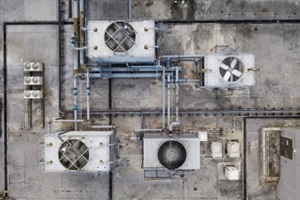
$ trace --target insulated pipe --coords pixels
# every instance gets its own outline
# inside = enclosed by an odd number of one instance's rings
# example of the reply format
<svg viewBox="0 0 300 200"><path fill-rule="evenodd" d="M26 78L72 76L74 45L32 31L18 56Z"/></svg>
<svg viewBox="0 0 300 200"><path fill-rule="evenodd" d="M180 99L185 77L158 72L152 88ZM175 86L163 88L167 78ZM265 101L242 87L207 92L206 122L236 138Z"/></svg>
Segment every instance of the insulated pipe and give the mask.
<svg viewBox="0 0 300 200"><path fill-rule="evenodd" d="M87 120L89 124L90 118L90 82L89 71L87 71L86 76L86 91L87 107Z"/></svg>
<svg viewBox="0 0 300 200"><path fill-rule="evenodd" d="M138 132L160 132L163 130L161 129L136 129L133 131Z"/></svg>
<svg viewBox="0 0 300 200"><path fill-rule="evenodd" d="M163 68L163 72L162 79L163 82L162 87L162 102L163 106L162 115L162 120L163 130L165 127L165 106L166 108L165 103L165 68Z"/></svg>
<svg viewBox="0 0 300 200"><path fill-rule="evenodd" d="M74 122L75 123L80 122L84 122L84 120L80 119L73 120L71 119L54 119L53 122L56 123L73 123Z"/></svg>
<svg viewBox="0 0 300 200"><path fill-rule="evenodd" d="M111 129L116 127L113 125L95 125L93 126L89 126L89 127L97 129Z"/></svg>
<svg viewBox="0 0 300 200"><path fill-rule="evenodd" d="M169 73L167 76L167 81L168 93L168 97L167 102L168 100L167 111L167 124L169 127L170 123L170 110L171 104L170 106L171 102L170 99L171 91L170 91L171 89L170 80L171 82L170 75Z"/></svg>
<svg viewBox="0 0 300 200"><path fill-rule="evenodd" d="M176 108L175 106L176 111L175 109L176 122L179 122L179 70L180 69L176 68L176 75L175 79L176 89L175 93L176 95L175 102Z"/></svg>
<svg viewBox="0 0 300 200"><path fill-rule="evenodd" d="M79 45L81 48L84 47L85 37L85 33L82 29L85 25L85 17L84 8L85 0L78 0L80 1L79 4ZM79 58L80 67L81 69L85 69L84 62L84 51L80 51L79 53L80 59Z"/></svg>
<svg viewBox="0 0 300 200"><path fill-rule="evenodd" d="M74 76L73 89L72 93L74 100L74 104L73 108L74 112L74 128L76 132L77 130L77 113L78 111L77 98L78 93L77 88L77 78L79 75L77 74L75 75Z"/></svg>
<svg viewBox="0 0 300 200"><path fill-rule="evenodd" d="M129 73L127 74L121 73L117 74L110 74L112 75L108 78L157 78L161 76L161 73ZM101 74L99 73L91 73L89 74L90 78L102 78Z"/></svg>
<svg viewBox="0 0 300 200"><path fill-rule="evenodd" d="M75 41L74 46L77 47L78 47L79 33L78 27L79 29L78 23L79 25L78 18L78 10L79 10L78 6L78 2L77 0L73 0L73 22L74 38ZM74 49L74 74L77 74L78 72L78 51Z"/></svg>

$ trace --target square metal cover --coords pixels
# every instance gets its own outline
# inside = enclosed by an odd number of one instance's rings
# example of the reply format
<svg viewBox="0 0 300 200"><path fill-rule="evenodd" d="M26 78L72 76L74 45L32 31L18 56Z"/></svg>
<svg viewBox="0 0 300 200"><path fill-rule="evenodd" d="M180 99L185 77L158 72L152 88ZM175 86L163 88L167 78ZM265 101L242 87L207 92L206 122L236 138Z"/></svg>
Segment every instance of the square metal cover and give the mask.
<svg viewBox="0 0 300 200"><path fill-rule="evenodd" d="M288 138L284 137L280 137L280 155L287 158L291 160L293 160L294 144L294 143L293 139Z"/></svg>

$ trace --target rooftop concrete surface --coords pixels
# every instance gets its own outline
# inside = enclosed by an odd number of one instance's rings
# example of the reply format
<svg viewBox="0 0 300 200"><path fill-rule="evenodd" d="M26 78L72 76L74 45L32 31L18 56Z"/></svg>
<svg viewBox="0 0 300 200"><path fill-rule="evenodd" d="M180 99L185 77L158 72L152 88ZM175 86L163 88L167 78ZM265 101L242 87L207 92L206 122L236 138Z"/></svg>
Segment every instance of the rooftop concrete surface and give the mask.
<svg viewBox="0 0 300 200"><path fill-rule="evenodd" d="M109 200L109 175L105 173L45 173L40 162L42 151L39 145L48 129L41 127L41 112L38 100L33 102L33 128L28 128L26 115L27 105L23 97L23 61L40 61L45 63L45 96L46 124L52 118L58 116L58 30L56 25L7 26L7 52L8 144L9 196L15 200L94 199ZM256 66L261 70L256 73L256 86L243 90L208 90L196 88L195 84L189 83L180 86L180 108L215 109L277 109L300 108L299 74L300 24L215 24L188 23L190 24L171 24L165 26L166 31L157 32L157 40L162 54L192 54L203 55L219 44L229 44L238 47L239 52L254 53ZM112 122L117 125L121 144L120 157L117 161L118 166L113 173L112 199L120 200L135 199L164 200L168 199L193 200L241 200L243 195L243 183L241 171L241 180L230 182L224 179L222 164L232 162L229 158L216 160L210 157L209 142L201 142L201 169L193 171L175 174L169 179L145 179L142 167L142 142L130 140L136 128L161 128L162 124L161 115L139 116L140 115L112 116ZM180 6L181 1L157 0L132 0L132 17L136 19L177 20L256 19L299 19L300 2L296 0L263 0L259 1L219 0L188 0L186 7ZM180 116L183 132L191 128L204 129L208 127L210 131L209 139L229 140L236 139L240 141L242 148L251 148L251 152L247 154L247 166L243 166L243 156L235 161L242 167L247 167L247 186L248 200L277 199L277 191L261 186L259 182L258 165L259 148L258 143L260 127L269 126L280 127L285 126L292 127L299 126L300 122L296 119L247 119L247 124L243 124L243 118L234 116L192 115ZM162 109L161 79L114 79L112 83L112 109ZM3 55L3 22L34 21L45 21L58 20L58 1L38 0L0 0L0 54ZM88 0L88 19L127 19L128 12L127 0ZM73 75L73 48L69 41L73 34L72 25L65 27L65 46L64 89L66 110L72 111L73 103L72 93ZM93 111L108 109L108 80L92 79L91 84L91 107ZM4 190L3 179L3 137L0 137L0 192ZM92 116L94 124L108 124L109 118L100 114ZM0 55L0 79L3 82L3 57ZM243 147L243 126L246 126L247 146ZM56 125L54 129L70 129L72 124ZM1 83L0 90L0 97L3 97L3 87ZM65 19L70 20L65 11ZM84 96L85 92L84 88L80 95ZM86 103L83 97L82 104Z"/></svg>

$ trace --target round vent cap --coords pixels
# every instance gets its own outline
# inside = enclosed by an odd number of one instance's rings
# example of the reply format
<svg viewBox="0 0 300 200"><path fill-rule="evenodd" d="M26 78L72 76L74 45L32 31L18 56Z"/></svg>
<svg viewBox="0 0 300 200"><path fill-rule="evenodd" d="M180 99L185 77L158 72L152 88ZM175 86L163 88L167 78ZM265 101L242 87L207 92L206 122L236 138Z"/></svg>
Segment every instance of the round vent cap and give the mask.
<svg viewBox="0 0 300 200"><path fill-rule="evenodd" d="M132 26L128 23L124 21L116 21L108 26L107 30L106 28L104 39L106 44L112 51L122 53L120 52L125 52L132 48L132 47L135 43L136 35L136 33Z"/></svg>
<svg viewBox="0 0 300 200"><path fill-rule="evenodd" d="M223 60L222 61L219 67L219 71L221 76L225 81L230 82L235 82L241 79L242 76L244 72L244 66L243 64L238 58L234 57L228 57Z"/></svg>
<svg viewBox="0 0 300 200"><path fill-rule="evenodd" d="M70 170L79 170L83 168L87 163L89 160L89 152L88 148L82 141L75 139L69 139L63 143L59 149L59 150L58 154L60 163L67 169Z"/></svg>
<svg viewBox="0 0 300 200"><path fill-rule="evenodd" d="M158 158L161 164L165 167L169 169L174 169L178 168L185 162L187 154L185 148L180 142L172 140L170 140L165 142L159 147L158 154Z"/></svg>

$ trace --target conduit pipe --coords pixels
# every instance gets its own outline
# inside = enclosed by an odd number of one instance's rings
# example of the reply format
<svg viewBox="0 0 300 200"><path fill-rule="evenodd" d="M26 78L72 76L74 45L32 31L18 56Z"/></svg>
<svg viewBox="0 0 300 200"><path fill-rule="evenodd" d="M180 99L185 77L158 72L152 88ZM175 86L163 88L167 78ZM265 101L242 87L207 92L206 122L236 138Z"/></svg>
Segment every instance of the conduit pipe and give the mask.
<svg viewBox="0 0 300 200"><path fill-rule="evenodd" d="M163 68L162 83L163 81L162 88L162 102L163 106L162 115L162 120L163 130L165 127L165 106L166 108L165 101L165 97L166 99L165 94L165 68Z"/></svg>
<svg viewBox="0 0 300 200"><path fill-rule="evenodd" d="M83 0L78 0L80 1L79 4L79 15L80 13L79 20L79 45L81 48L84 47L85 43L84 45L85 39L84 40L85 32L81 29L85 26L84 22L85 24L84 5L85 1ZM80 51L80 60L79 58L80 67L81 69L85 68L84 65L84 51Z"/></svg>
<svg viewBox="0 0 300 200"><path fill-rule="evenodd" d="M89 124L90 120L90 83L89 70L87 70L86 77L86 96L87 106L86 104L87 110L87 120Z"/></svg>
<svg viewBox="0 0 300 200"><path fill-rule="evenodd" d="M176 95L175 100L175 114L176 122L179 122L179 68L177 67L176 69L175 82L176 89L175 94Z"/></svg>
<svg viewBox="0 0 300 200"><path fill-rule="evenodd" d="M163 130L161 129L136 129L133 131L138 132L160 132Z"/></svg>
<svg viewBox="0 0 300 200"><path fill-rule="evenodd" d="M167 102L168 100L167 107L167 124L169 127L170 123L170 113L171 115L170 111L171 105L170 106L171 102L171 97L170 99L171 91L171 83L170 85L171 79L170 74L168 74L167 77L167 83L168 91L168 95Z"/></svg>
<svg viewBox="0 0 300 200"><path fill-rule="evenodd" d="M78 6L78 2L77 0L73 0L73 24L74 36L75 44L74 42L74 47L78 47L78 38L79 34L78 25L79 24L78 21L78 13L79 9ZM78 69L78 52L75 48L74 51L74 74L77 74L79 72Z"/></svg>

